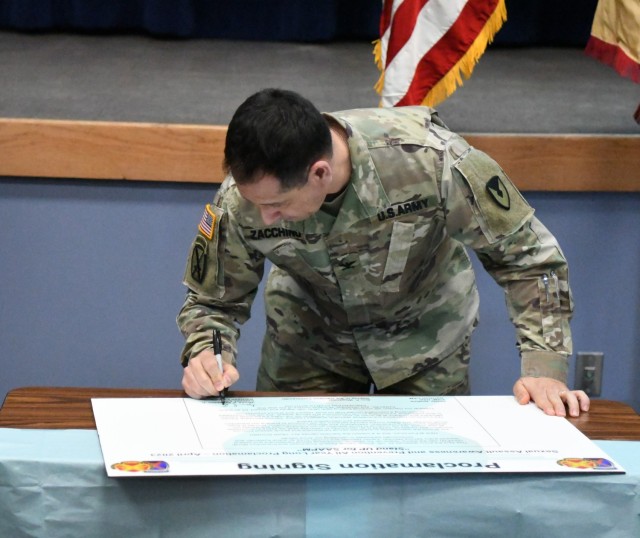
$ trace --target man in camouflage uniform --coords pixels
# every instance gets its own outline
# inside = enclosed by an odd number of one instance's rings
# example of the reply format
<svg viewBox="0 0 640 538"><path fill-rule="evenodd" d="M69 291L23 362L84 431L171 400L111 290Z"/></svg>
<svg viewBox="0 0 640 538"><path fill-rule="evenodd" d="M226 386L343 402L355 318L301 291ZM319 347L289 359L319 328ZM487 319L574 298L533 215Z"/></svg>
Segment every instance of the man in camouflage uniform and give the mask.
<svg viewBox="0 0 640 538"><path fill-rule="evenodd" d="M243 102L228 127L224 164L229 174L210 205L206 206L191 253L184 280L190 291L177 321L185 337L183 388L192 397L212 396L239 379L235 368L237 325L247 320L267 258L273 263L265 291L267 326L257 384L257 390L288 391L368 392L370 382L381 392L404 394L468 394L469 339L477 321L479 301L473 271L465 247L473 249L488 272L504 288L522 359L521 376L513 390L521 403L532 400L549 414L565 415L565 403L573 415L588 409L589 399L582 391L569 391L565 384L571 345L569 321L573 310L566 261L557 243L498 165L447 128L432 109L421 107L353 110L322 115L307 100L292 92L264 89ZM224 374L219 371L210 348L212 329L223 331Z"/></svg>

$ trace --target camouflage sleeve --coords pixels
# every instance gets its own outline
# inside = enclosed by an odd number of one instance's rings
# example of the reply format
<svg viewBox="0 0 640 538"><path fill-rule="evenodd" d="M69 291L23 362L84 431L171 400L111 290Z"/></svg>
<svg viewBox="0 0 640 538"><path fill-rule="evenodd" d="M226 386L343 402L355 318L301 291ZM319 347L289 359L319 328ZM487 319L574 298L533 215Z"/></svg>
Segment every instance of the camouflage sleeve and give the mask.
<svg viewBox="0 0 640 538"><path fill-rule="evenodd" d="M468 148L460 154L450 152L451 166L444 169L442 186L447 224L450 234L474 250L484 267L504 290L510 319L516 327L517 343L521 356L521 376L550 377L566 382L569 355L573 352L569 323L573 310L573 302L568 280L568 268L566 260L555 238L533 214L533 210L494 160L478 150Z"/></svg>
<svg viewBox="0 0 640 538"><path fill-rule="evenodd" d="M184 366L192 356L211 346L212 330L217 329L221 331L223 338L223 349L231 354L235 365L237 353L238 326L249 318L251 306L263 274L264 262L262 255L248 248L242 237L232 211L229 210L225 196L228 186L227 181L219 190L212 204L206 206L198 228L198 234L192 244L183 281L188 288L187 297L177 317L177 323L186 340L180 360Z"/></svg>

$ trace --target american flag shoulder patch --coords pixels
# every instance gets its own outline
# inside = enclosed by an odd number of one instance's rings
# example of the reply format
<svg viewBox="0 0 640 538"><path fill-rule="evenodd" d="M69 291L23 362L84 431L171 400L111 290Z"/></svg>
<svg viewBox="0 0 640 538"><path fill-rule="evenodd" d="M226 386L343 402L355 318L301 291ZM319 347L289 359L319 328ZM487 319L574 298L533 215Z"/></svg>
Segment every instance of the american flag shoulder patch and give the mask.
<svg viewBox="0 0 640 538"><path fill-rule="evenodd" d="M211 240L213 238L216 220L216 216L213 212L210 204L206 204L204 212L198 227L199 231L206 237Z"/></svg>

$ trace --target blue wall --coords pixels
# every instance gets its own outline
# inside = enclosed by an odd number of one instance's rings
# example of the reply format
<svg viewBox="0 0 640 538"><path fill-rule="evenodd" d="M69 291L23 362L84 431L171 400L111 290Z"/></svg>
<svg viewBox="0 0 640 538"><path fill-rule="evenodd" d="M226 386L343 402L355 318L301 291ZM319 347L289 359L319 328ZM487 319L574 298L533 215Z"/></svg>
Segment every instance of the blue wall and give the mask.
<svg viewBox="0 0 640 538"><path fill-rule="evenodd" d="M181 369L177 361L183 340L174 321L185 294L181 281L187 254L205 203L211 200L216 187L208 185L2 178L0 186L0 397L14 387L35 385L180 388ZM605 357L602 398L624 401L640 408L640 194L571 193L527 193L527 197L541 219L558 238L569 260L576 308L573 326L574 351L604 351ZM475 394L509 394L519 370L513 330L507 318L502 292L484 272L480 271L481 321L473 343L472 389ZM263 327L263 304L260 296L254 307L254 317L243 327L240 345L240 367L242 378L235 388L253 390Z"/></svg>

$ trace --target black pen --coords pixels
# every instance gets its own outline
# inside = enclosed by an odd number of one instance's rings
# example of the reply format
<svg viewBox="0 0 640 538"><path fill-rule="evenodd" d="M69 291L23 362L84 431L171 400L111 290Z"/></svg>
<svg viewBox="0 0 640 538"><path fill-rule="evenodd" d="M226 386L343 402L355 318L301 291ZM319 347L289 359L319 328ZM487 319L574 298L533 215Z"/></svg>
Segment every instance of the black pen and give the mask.
<svg viewBox="0 0 640 538"><path fill-rule="evenodd" d="M218 367L222 376L223 369L222 354L221 356L222 351L221 338L220 331L214 329L212 338L213 344L214 353L216 358ZM226 393L226 386L219 392L219 396L222 404L224 405L225 401Z"/></svg>

